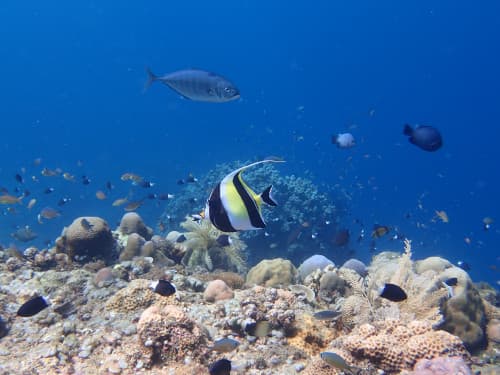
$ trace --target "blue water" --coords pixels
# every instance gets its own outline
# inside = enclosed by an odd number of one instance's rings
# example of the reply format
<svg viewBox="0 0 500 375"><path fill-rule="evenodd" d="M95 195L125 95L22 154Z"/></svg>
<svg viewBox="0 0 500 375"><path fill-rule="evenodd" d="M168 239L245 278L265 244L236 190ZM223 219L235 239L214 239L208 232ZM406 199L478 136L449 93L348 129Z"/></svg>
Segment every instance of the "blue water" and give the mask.
<svg viewBox="0 0 500 375"><path fill-rule="evenodd" d="M496 284L499 279L499 189L500 49L499 2L421 1L411 4L393 1L287 1L184 1L180 2L84 1L72 2L3 0L0 12L1 79L0 100L1 142L0 185L12 191L16 185L13 176L25 167L25 180L36 174L40 182L25 182L38 204L30 211L18 205L14 214L1 207L0 244L25 247L8 236L17 226L31 225L41 236L32 243L41 247L44 240L52 240L78 215L102 216L114 226L124 211L111 205L112 200L127 194L130 184L118 180L123 172L135 172L157 183L157 191L183 194L176 181L190 172L200 176L221 162L252 159L259 155L281 155L289 162L279 170L303 176L307 169L315 175L315 182L326 191L336 184L349 195L349 217L343 219L354 235L360 227L352 222L359 218L369 231L374 223L397 227L413 240L414 258L440 254L454 262L462 259L470 264L472 278ZM223 104L189 102L159 83L143 94L146 66L161 74L191 66L214 71L230 78L241 89L242 100ZM443 133L444 147L436 153L427 153L410 144L401 132L404 122L434 125ZM54 206L63 195L73 200L62 208L62 216L39 225L35 216L43 206ZM350 130L359 142L353 150L339 150L330 143L331 134ZM137 211L153 226L164 208L151 200ZM77 176L77 183L40 175L41 167L60 168ZM94 195L109 180L116 186L106 201L97 200ZM432 222L435 210L446 210L450 223ZM378 249L401 248L402 244L383 239L376 244ZM354 245L360 259L369 260L368 244ZM482 220L486 215L496 220L489 231L483 230ZM90 176L91 185L80 184L80 175ZM43 158L42 166L33 166L34 158ZM56 188L50 195L42 192L49 186Z"/></svg>

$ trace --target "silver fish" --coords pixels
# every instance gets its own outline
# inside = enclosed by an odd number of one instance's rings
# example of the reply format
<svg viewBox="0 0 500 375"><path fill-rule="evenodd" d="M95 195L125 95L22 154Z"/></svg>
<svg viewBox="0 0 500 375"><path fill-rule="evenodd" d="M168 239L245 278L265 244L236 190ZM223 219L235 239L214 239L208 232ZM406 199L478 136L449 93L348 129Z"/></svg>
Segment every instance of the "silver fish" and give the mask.
<svg viewBox="0 0 500 375"><path fill-rule="evenodd" d="M224 338L214 342L214 344L211 349L220 353L226 353L230 352L234 350L238 347L240 343L236 340L229 338Z"/></svg>
<svg viewBox="0 0 500 375"><path fill-rule="evenodd" d="M181 95L194 101L211 102L221 103L238 99L240 95L239 89L231 82L227 79L217 74L202 70L192 69L188 69L177 71L161 76L157 76L149 69L147 69L148 79L145 85L146 90L150 85L156 81L160 81Z"/></svg>

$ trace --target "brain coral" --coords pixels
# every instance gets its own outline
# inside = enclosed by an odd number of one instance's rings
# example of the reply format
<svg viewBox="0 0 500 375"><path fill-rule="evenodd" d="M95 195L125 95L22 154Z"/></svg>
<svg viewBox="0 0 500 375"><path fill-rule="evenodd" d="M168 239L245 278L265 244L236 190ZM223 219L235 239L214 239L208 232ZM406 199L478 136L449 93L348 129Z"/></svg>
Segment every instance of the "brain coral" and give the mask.
<svg viewBox="0 0 500 375"><path fill-rule="evenodd" d="M390 373L395 373L411 369L419 359L430 359L438 357L446 357L459 356L469 361L469 355L462 342L459 338L444 331L437 331L433 330L430 322L414 321L403 326L396 320L389 319L383 322L379 322L377 326L366 324L357 327L350 335L342 337L334 342L335 346L341 346L349 351L353 357L359 360L367 360L376 367Z"/></svg>
<svg viewBox="0 0 500 375"><path fill-rule="evenodd" d="M455 295L443 303L442 310L444 318L444 322L440 328L460 337L469 350L474 351L485 347L487 343L485 332L486 328L486 315L484 303L478 291L473 284L466 272L456 267L449 269L442 274L444 278L457 277L458 281L458 285L454 289Z"/></svg>
<svg viewBox="0 0 500 375"><path fill-rule="evenodd" d="M292 284L296 277L297 271L291 262L286 259L279 258L275 259L262 261L252 268L249 271L247 275L247 283L251 285L255 284L269 287L286 286Z"/></svg>
<svg viewBox="0 0 500 375"><path fill-rule="evenodd" d="M152 228L147 227L140 216L134 212L127 212L122 218L120 223L119 230L121 233L126 235L130 234L135 233L147 240L150 240L153 234Z"/></svg>
<svg viewBox="0 0 500 375"><path fill-rule="evenodd" d="M115 255L115 241L111 231L106 221L98 217L79 217L73 221L69 227L65 228L62 235L56 241L56 252L68 254L74 261L76 257L83 258L87 261L97 258L111 260Z"/></svg>

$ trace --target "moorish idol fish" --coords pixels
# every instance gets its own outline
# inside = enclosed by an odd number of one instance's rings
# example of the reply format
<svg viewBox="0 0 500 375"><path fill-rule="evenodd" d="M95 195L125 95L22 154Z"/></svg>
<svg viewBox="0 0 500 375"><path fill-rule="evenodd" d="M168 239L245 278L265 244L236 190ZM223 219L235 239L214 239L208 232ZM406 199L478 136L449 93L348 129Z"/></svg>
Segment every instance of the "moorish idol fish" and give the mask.
<svg viewBox="0 0 500 375"><path fill-rule="evenodd" d="M259 195L254 192L242 179L242 172L248 168L262 163L271 162L283 162L283 160L275 159L265 159L240 168L230 173L213 189L207 202L204 214L204 218L209 218L212 224L218 229L224 232L232 232L265 228L266 225L262 216L261 209L262 202L275 207L277 204L271 195L272 185L267 188Z"/></svg>

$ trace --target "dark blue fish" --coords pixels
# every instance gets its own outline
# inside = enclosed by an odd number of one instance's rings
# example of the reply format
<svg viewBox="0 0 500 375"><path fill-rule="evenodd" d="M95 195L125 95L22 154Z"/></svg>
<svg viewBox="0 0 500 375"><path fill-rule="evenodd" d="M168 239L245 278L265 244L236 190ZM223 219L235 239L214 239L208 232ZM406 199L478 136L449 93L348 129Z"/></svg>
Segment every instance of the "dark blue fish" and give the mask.
<svg viewBox="0 0 500 375"><path fill-rule="evenodd" d="M5 336L6 336L9 331L9 327L8 327L6 322L0 317L0 339Z"/></svg>
<svg viewBox="0 0 500 375"><path fill-rule="evenodd" d="M208 369L210 375L230 375L231 367L231 361L230 361L226 359L221 359L211 364Z"/></svg>
<svg viewBox="0 0 500 375"><path fill-rule="evenodd" d="M458 280L457 277L454 277L444 280L444 283L449 286L456 286L458 284Z"/></svg>
<svg viewBox="0 0 500 375"><path fill-rule="evenodd" d="M426 151L432 152L437 150L442 147L443 141L440 133L435 127L429 126L424 125L413 128L406 123L403 131L404 135L409 136L409 142L413 144Z"/></svg>
<svg viewBox="0 0 500 375"><path fill-rule="evenodd" d="M29 317L33 316L37 314L50 305L45 298L41 296L33 298L29 300L21 306L17 312L17 315L23 317Z"/></svg>
<svg viewBox="0 0 500 375"><path fill-rule="evenodd" d="M207 71L194 69L187 69L178 71L161 76L157 76L147 68L148 80L145 86L146 90L154 81L160 81L184 97L194 101L211 102L226 102L234 100L240 97L239 89L231 82L222 76Z"/></svg>
<svg viewBox="0 0 500 375"><path fill-rule="evenodd" d="M168 296L173 295L176 291L176 290L175 286L171 283L169 281L160 279L160 280L151 283L151 287L155 293L157 293L163 296Z"/></svg>
<svg viewBox="0 0 500 375"><path fill-rule="evenodd" d="M341 312L339 311L327 310L322 310L324 311L320 311L313 314L313 317L318 320L332 320L336 318L341 315Z"/></svg>
<svg viewBox="0 0 500 375"><path fill-rule="evenodd" d="M387 299L394 302L399 302L403 301L407 299L407 295L403 289L397 285L389 283L385 283L379 290L379 295L383 298Z"/></svg>
<svg viewBox="0 0 500 375"><path fill-rule="evenodd" d="M223 247L231 245L233 240L232 240L230 236L226 234L221 234L216 240L217 244Z"/></svg>

